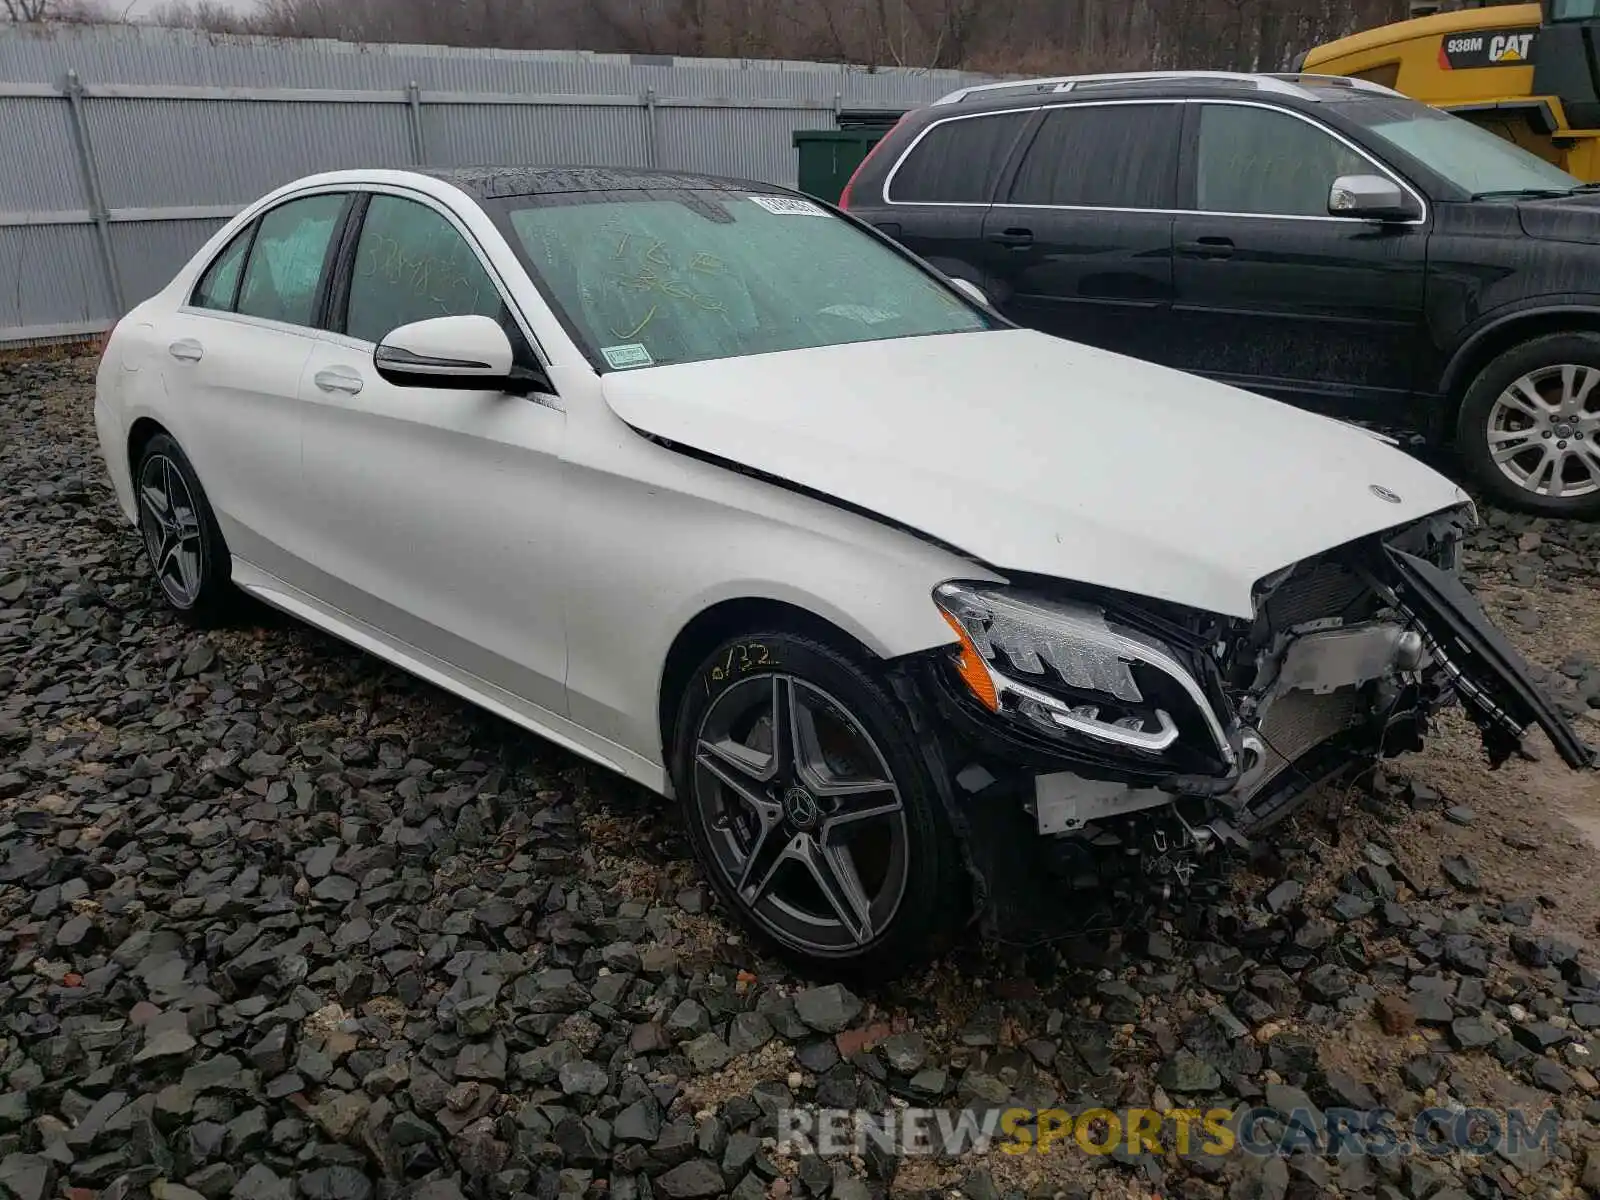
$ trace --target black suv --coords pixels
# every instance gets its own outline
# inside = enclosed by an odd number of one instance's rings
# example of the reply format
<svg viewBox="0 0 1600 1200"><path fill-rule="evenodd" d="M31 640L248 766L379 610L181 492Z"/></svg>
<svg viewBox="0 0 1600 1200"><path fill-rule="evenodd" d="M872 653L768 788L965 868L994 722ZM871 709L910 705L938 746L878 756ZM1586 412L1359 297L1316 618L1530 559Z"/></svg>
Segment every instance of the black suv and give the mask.
<svg viewBox="0 0 1600 1200"><path fill-rule="evenodd" d="M1600 514L1600 193L1491 132L1365 81L1319 76L1159 73L1026 81L966 89L906 115L859 168L839 204L951 275L980 287L999 311L1020 324L1241 386L1299 405L1448 442L1483 488L1502 503L1555 516Z"/></svg>

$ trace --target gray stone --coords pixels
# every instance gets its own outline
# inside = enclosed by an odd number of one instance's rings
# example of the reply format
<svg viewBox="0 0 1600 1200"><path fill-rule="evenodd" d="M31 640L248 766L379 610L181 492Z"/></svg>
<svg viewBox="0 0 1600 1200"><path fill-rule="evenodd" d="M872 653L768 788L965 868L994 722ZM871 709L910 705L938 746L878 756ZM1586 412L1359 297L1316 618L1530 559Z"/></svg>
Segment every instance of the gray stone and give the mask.
<svg viewBox="0 0 1600 1200"><path fill-rule="evenodd" d="M1221 1085L1221 1076L1212 1065L1187 1050L1179 1050L1175 1055L1164 1062L1157 1072L1157 1082L1170 1091L1186 1094L1210 1092L1217 1090Z"/></svg>
<svg viewBox="0 0 1600 1200"><path fill-rule="evenodd" d="M721 1172L715 1164L704 1159L695 1158L683 1163L666 1172L657 1179L656 1186L673 1200L696 1200L717 1195L725 1189L725 1183Z"/></svg>
<svg viewBox="0 0 1600 1200"><path fill-rule="evenodd" d="M563 1093L567 1095L596 1096L604 1094L609 1084L608 1072L598 1064L585 1059L563 1064L558 1071L559 1084Z"/></svg>
<svg viewBox="0 0 1600 1200"><path fill-rule="evenodd" d="M863 1006L861 1001L840 984L830 984L825 986L803 990L794 997L795 1010L801 1021L810 1028L825 1033L836 1033L850 1025L861 1013Z"/></svg>

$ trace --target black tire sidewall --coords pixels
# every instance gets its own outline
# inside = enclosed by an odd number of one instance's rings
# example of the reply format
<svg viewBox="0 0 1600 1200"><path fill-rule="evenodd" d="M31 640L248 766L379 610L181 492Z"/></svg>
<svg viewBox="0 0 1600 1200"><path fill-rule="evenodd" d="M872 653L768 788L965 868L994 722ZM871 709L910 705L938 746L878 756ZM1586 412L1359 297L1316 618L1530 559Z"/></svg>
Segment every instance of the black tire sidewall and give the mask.
<svg viewBox="0 0 1600 1200"><path fill-rule="evenodd" d="M715 890L749 933L793 963L842 975L884 977L938 950L959 917L963 888L958 868L959 852L936 789L905 714L886 687L865 664L825 643L792 633L769 631L739 635L723 642L693 671L679 699L671 753L672 779L697 858ZM746 678L780 671L808 681L840 701L873 737L899 787L906 818L908 874L905 893L890 926L865 946L840 954L818 954L781 938L749 911L723 875L707 839L693 791L694 737L704 714L721 694Z"/></svg>
<svg viewBox="0 0 1600 1200"><path fill-rule="evenodd" d="M165 457L176 465L196 507L201 536L200 559L201 587L194 603L187 608L174 603L155 577L156 563L151 563L152 580L163 603L188 624L203 626L220 620L231 596L231 557L222 536L208 498L195 470L177 441L167 434L161 433L150 439L143 448L134 467L133 485L137 512L140 482L147 460L158 455ZM149 558L141 511L139 515L139 536Z"/></svg>
<svg viewBox="0 0 1600 1200"><path fill-rule="evenodd" d="M1513 510L1559 518L1585 518L1600 515L1600 491L1573 500L1535 495L1512 483L1492 460L1487 441L1489 416L1496 401L1508 386L1522 376L1543 367L1568 363L1600 369L1600 334L1574 331L1537 338L1513 347L1490 362L1468 388L1459 413L1456 434L1457 453L1476 483L1498 504Z"/></svg>

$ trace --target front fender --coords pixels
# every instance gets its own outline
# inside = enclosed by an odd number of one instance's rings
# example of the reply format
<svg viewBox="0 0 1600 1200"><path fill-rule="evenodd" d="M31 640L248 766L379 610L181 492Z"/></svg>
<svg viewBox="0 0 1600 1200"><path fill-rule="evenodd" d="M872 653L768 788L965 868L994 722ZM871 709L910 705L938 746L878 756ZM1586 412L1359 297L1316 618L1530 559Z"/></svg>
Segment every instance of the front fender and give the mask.
<svg viewBox="0 0 1600 1200"><path fill-rule="evenodd" d="M567 693L570 718L651 761L664 762L661 740L662 681L669 655L680 634L703 612L731 600L762 600L792 606L833 625L883 660L953 642L953 633L931 600L934 587L951 578L1001 579L968 559L860 514L655 445L630 432L606 448L624 462L601 471L573 461L567 466L571 531L561 558L570 577L565 620L568 652Z"/></svg>

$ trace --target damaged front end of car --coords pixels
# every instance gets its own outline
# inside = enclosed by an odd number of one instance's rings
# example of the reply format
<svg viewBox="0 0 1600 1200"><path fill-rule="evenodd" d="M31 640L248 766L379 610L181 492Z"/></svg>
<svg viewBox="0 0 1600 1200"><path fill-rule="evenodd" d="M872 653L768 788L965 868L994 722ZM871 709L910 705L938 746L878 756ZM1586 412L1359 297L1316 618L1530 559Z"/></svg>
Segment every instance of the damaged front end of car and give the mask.
<svg viewBox="0 0 1600 1200"><path fill-rule="evenodd" d="M1490 767L1504 763L1532 724L1544 728L1563 759L1576 769L1592 769L1596 757L1528 678L1527 668L1455 576L1462 535L1473 516L1466 506L1350 543L1282 569L1257 584L1253 620L1236 619L1101 589L1079 589L1057 580L1013 578L1008 585L949 582L932 597L956 635L957 643L898 663L895 683L917 720L935 777L947 782L946 806L964 842L992 938L1025 942L1141 921L1163 903L1219 892L1226 864L1293 812L1323 783L1354 782L1382 758L1419 749L1435 712L1459 701L1480 729Z"/></svg>

